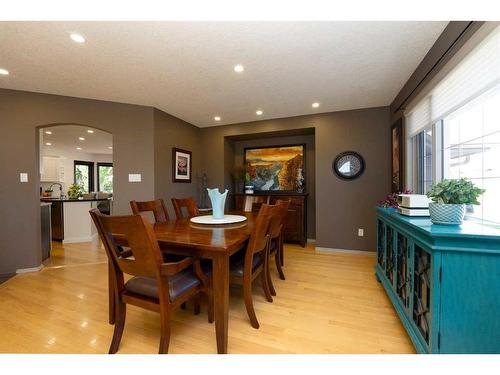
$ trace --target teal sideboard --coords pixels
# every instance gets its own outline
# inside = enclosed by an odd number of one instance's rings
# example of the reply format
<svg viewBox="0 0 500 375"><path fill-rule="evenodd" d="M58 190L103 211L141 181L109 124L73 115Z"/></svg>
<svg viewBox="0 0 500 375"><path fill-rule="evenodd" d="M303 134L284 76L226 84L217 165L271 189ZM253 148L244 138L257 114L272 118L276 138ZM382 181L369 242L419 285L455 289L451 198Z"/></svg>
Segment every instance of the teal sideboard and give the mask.
<svg viewBox="0 0 500 375"><path fill-rule="evenodd" d="M433 225L429 218L412 218L400 215L393 209L377 208L377 263L375 267L376 276L383 286L395 308L418 353L500 353L500 229L470 221L466 221L460 226Z"/></svg>

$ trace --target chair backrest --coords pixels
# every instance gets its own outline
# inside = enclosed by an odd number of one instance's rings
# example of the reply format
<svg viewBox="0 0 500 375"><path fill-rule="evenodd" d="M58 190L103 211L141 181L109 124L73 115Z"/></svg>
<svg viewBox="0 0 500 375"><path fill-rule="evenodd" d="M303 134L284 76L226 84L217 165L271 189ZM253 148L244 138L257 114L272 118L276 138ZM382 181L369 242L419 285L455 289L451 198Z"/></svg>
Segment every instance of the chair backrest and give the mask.
<svg viewBox="0 0 500 375"><path fill-rule="evenodd" d="M109 259L112 265L119 271L135 276L160 277L160 268L163 261L160 249L154 232L151 225L146 218L140 215L118 216L109 216L101 214L96 208L89 212L95 223ZM132 253L133 258L124 258L120 257L120 245L127 246Z"/></svg>
<svg viewBox="0 0 500 375"><path fill-rule="evenodd" d="M277 213L277 206L263 204L257 216L247 247L245 258L245 267L251 267L254 254L264 251L268 244L270 236L269 230L271 221Z"/></svg>
<svg viewBox="0 0 500 375"><path fill-rule="evenodd" d="M172 202L177 219L181 219L184 218L183 211L182 213L182 208L186 208L187 212L187 218L195 217L200 215L196 202L193 198L171 198Z"/></svg>
<svg viewBox="0 0 500 375"><path fill-rule="evenodd" d="M270 229L270 234L272 239L277 238L281 233L288 210L289 206L290 206L291 200L277 200L276 203L277 209L277 213L275 217L271 220Z"/></svg>
<svg viewBox="0 0 500 375"><path fill-rule="evenodd" d="M139 202L135 201L130 201L130 204L133 214L136 215L140 214L142 212L152 212L154 216L156 222L167 222L169 219L168 211L163 199L158 199L153 201L147 201Z"/></svg>
<svg viewBox="0 0 500 375"><path fill-rule="evenodd" d="M249 195L245 195L244 198L243 205L241 209L246 212L259 212L260 208L263 204L268 204L269 202L269 196ZM241 208L236 208L239 209Z"/></svg>

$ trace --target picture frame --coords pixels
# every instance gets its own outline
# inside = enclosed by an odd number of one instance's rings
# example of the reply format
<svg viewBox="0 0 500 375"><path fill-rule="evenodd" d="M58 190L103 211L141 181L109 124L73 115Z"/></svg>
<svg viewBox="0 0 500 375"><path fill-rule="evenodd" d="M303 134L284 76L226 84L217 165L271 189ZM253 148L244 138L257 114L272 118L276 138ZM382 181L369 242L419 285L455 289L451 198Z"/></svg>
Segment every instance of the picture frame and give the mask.
<svg viewBox="0 0 500 375"><path fill-rule="evenodd" d="M391 127L391 191L396 193L404 191L403 178L404 180L404 172L403 153L404 149L403 136L403 121L400 117Z"/></svg>
<svg viewBox="0 0 500 375"><path fill-rule="evenodd" d="M172 179L174 183L191 183L192 177L192 152L190 151L174 147L172 150Z"/></svg>
<svg viewBox="0 0 500 375"><path fill-rule="evenodd" d="M306 168L306 144L303 143L299 144L293 144L251 147L244 148L244 165L248 174L251 176L250 185L254 186L255 193L272 191L276 193L304 192L305 188ZM294 154L300 155L300 166L302 178L298 185L296 180L298 176L289 176L288 183L281 184L288 179L278 179L274 175L274 184L270 179L264 185L261 176L255 176L250 169L259 174L251 164L256 161L260 164L266 161L275 168L280 164L287 163L285 153L288 153L290 158L293 158ZM276 158L273 158L273 152L276 153Z"/></svg>

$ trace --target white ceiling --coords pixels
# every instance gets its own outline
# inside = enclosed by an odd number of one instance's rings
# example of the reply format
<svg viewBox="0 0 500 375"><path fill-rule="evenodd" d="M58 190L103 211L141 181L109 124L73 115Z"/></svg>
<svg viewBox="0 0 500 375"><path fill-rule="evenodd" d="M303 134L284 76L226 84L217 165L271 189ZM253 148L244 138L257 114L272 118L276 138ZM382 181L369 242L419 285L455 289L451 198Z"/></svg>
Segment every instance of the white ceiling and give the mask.
<svg viewBox="0 0 500 375"><path fill-rule="evenodd" d="M448 22L338 22L0 22L0 67L11 71L8 76L0 76L0 87L153 106L200 127L342 110L389 105ZM86 43L78 45L69 38L70 31L85 35ZM246 70L240 74L234 72L233 65L242 63ZM255 116L256 109L264 110L264 116ZM314 110L310 105L316 101L322 104ZM212 120L217 114L223 119L219 123Z"/></svg>
<svg viewBox="0 0 500 375"><path fill-rule="evenodd" d="M71 155L80 153L83 154L112 154L112 149L108 149L113 146L112 139L112 134L93 128L76 125L60 125L58 126L48 127L41 129L42 151L42 155ZM52 132L52 134L45 134L46 130ZM95 133L88 133L87 130L93 130ZM79 137L83 137L85 140L79 140ZM52 144L50 146L46 145L47 142ZM82 150L77 150L78 146Z"/></svg>

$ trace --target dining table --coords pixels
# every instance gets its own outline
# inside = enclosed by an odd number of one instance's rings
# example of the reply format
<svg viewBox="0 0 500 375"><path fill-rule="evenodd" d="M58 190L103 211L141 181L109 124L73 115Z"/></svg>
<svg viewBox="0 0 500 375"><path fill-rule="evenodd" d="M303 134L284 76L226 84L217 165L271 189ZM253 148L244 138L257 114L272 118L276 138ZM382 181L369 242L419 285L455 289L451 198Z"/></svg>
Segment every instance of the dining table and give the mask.
<svg viewBox="0 0 500 375"><path fill-rule="evenodd" d="M218 354L228 354L229 292L230 256L245 246L249 238L254 225L255 213L249 212L234 211L229 214L246 216L247 220L243 222L233 224L211 225L193 223L187 218L154 224L154 229L161 251L169 254L178 254L194 256L212 260L212 280L214 304L214 315L217 349Z"/></svg>

